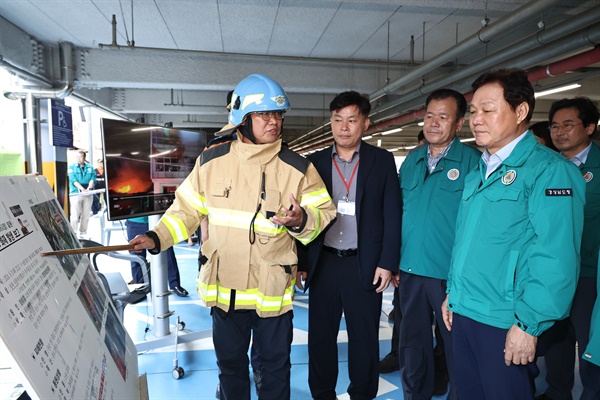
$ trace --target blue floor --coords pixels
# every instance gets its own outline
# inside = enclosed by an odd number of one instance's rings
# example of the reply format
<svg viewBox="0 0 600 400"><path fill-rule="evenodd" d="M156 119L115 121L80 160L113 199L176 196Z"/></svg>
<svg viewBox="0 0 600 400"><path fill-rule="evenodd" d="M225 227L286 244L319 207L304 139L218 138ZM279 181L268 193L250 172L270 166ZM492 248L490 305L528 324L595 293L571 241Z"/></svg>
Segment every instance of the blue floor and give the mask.
<svg viewBox="0 0 600 400"><path fill-rule="evenodd" d="M175 347L171 346L155 349L139 355L139 374L147 373L150 400L172 399L214 399L218 378L218 371L211 337L177 345L177 364L185 370L183 379L175 380L172 373L174 365ZM169 309L175 312L175 316L170 318L171 332L175 332L176 316L185 323L185 329L177 334L184 335L211 329L211 318L208 309L202 306L195 291L198 246L187 246L184 242L175 247L181 276L181 285L191 293L187 298L169 296ZM307 382L308 369L307 332L308 314L308 295L298 292L294 301L294 338L291 355L291 398L297 400L311 400ZM146 300L137 304L128 304L125 314L125 325L134 342L138 343L152 338L152 310ZM346 392L349 383L347 367L347 339L343 318L338 339L339 357L339 376L336 391L340 400L349 398ZM403 395L398 371L380 376L378 400L403 400ZM390 287L384 294L384 301L380 324L380 353L381 359L390 351L391 326L386 314L391 308L392 296L393 292ZM253 390L251 399L257 399ZM147 326L149 331L145 332Z"/></svg>

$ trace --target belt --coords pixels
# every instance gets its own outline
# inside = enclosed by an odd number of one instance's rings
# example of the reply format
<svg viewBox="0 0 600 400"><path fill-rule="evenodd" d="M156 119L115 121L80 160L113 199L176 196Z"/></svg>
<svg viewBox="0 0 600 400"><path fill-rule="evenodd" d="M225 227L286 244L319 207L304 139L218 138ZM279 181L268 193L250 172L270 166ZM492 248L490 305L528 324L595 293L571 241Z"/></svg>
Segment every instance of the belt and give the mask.
<svg viewBox="0 0 600 400"><path fill-rule="evenodd" d="M345 249L343 250L330 247L323 245L323 250L336 255L339 257L345 257L356 256L358 252L359 251L355 248L351 249Z"/></svg>

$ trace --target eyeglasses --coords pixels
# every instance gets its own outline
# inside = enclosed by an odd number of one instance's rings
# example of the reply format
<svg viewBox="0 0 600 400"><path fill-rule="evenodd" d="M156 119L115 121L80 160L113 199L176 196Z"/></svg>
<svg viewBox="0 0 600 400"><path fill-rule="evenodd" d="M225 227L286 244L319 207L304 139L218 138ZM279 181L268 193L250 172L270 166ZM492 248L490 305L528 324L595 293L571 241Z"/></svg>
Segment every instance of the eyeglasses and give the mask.
<svg viewBox="0 0 600 400"><path fill-rule="evenodd" d="M259 116L264 120L262 121L269 121L273 118L279 121L283 119L284 113L283 111L271 111L269 112L260 112L252 113Z"/></svg>
<svg viewBox="0 0 600 400"><path fill-rule="evenodd" d="M554 123L550 125L548 129L549 129L550 132L555 133L559 132L560 128L565 133L569 133L573 130L575 126L579 125L583 125L583 121L582 123L576 123L566 122L568 123L560 124Z"/></svg>

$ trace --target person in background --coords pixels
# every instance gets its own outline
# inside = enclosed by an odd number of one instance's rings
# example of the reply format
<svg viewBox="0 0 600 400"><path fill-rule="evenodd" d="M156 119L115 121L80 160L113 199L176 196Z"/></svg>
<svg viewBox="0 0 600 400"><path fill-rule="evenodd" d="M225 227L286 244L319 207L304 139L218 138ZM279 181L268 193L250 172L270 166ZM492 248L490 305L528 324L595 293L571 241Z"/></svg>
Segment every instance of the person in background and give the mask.
<svg viewBox="0 0 600 400"><path fill-rule="evenodd" d="M331 125L335 144L308 157L314 163L337 207L337 219L330 229L303 250L296 284L300 289L309 288L309 327L308 331L309 375L308 379L311 393L314 399L336 399L335 391L338 375L338 356L337 337L343 312L348 333L348 367L350 382L348 393L352 399L373 399L377 395L379 379L379 323L383 293L398 270L400 238L400 191L393 154L361 140L370 123L368 116L371 108L368 98L354 91L347 91L337 95L330 103Z"/></svg>
<svg viewBox="0 0 600 400"><path fill-rule="evenodd" d="M175 254L174 249L171 247L166 250L167 264L167 276L169 289L173 291L178 297L185 297L189 296L189 292L180 285L180 275L178 265ZM127 231L127 239L131 240L138 235L141 235L148 231L148 217L146 216L127 219L125 223ZM144 283L144 279L142 269L139 263L131 261L131 268L133 283L137 284ZM143 249L132 253L140 256L144 258L146 257L146 250Z"/></svg>
<svg viewBox="0 0 600 400"><path fill-rule="evenodd" d="M456 218L467 174L480 163L481 152L462 143L457 136L464 123L467 104L463 94L450 89L440 89L431 93L426 100L426 109L423 131L428 144L407 156L400 169L399 177L402 194L402 241L398 292L400 309L405 322L399 326L399 361L405 399L425 399L447 392L446 386L441 393L435 393L435 367L432 328L432 315L434 315L438 334L436 341L445 352L445 358L450 385L449 400L456 400L456 394L452 364L452 349L450 332L446 329L441 314L441 305L445 298L446 284L454 240Z"/></svg>
<svg viewBox="0 0 600 400"><path fill-rule="evenodd" d="M548 121L541 121L530 125L529 129L535 136L538 141L541 144L555 151L559 151L553 144L550 132L550 127Z"/></svg>
<svg viewBox="0 0 600 400"><path fill-rule="evenodd" d="M103 159L97 159L97 166L94 171L96 183L94 189L106 189L105 183L104 166ZM102 192L104 193L94 194L93 197L92 212L95 216L101 209L106 207L106 192ZM100 198L103 198L101 203Z"/></svg>
<svg viewBox="0 0 600 400"><path fill-rule="evenodd" d="M527 129L535 104L534 90L525 71L518 69L502 69L487 72L479 76L473 84L474 94L471 102L469 124L478 145L486 149L478 166L467 175L456 223L456 232L447 284L447 296L442 306L444 321L452 336L454 375L459 399L516 400L534 399L534 378L539 372L535 362L538 337L555 323L568 315L577 283L582 228L585 187L579 170L564 157L542 146Z"/></svg>
<svg viewBox="0 0 600 400"><path fill-rule="evenodd" d="M191 173L177 189L175 200L154 229L136 237L130 243L135 250L148 249L153 255L188 237L206 216L210 215L209 238L202 248L204 259L197 287L201 299L211 310L213 322L213 342L219 369L220 397L226 400L250 400L250 386L248 352L251 335L260 352L262 367L261 398L282 400L291 399L290 386L293 294L297 268L296 242L307 244L316 238L335 216L335 207L317 171L310 161L282 146L281 134L284 114L290 107L288 96L278 83L265 75L253 74L242 80L234 90L228 124L221 133L235 132L237 140L203 151Z"/></svg>
<svg viewBox="0 0 600 400"><path fill-rule="evenodd" d="M79 238L84 239L90 239L87 230L94 195L84 194L95 188L95 174L93 166L86 161L86 153L83 149L76 152L76 162L68 166L70 210L70 223L76 235L79 231Z"/></svg>
<svg viewBox="0 0 600 400"><path fill-rule="evenodd" d="M589 340L592 310L597 296L596 279L598 272L597 263L600 245L600 147L591 141L596 132L600 114L598 108L589 98L581 97L558 100L551 105L549 115L551 137L556 148L578 168L586 187L585 192L584 224L581 245L580 273L569 317L556 323L543 337L546 348L545 354L547 390L538 399L564 400L572 398L571 392L573 388L576 353L578 347L578 356L582 357ZM600 399L600 367L592 363L580 362L579 373L583 388L580 400Z"/></svg>

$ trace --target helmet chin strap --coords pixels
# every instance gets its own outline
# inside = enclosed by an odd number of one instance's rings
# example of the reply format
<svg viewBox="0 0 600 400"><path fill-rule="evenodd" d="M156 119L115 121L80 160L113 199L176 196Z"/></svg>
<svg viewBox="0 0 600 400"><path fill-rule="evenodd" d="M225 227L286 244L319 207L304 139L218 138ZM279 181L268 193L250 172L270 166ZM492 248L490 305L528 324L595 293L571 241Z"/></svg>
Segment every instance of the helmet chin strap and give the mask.
<svg viewBox="0 0 600 400"><path fill-rule="evenodd" d="M249 139L252 143L256 144L256 140L253 133L252 124L252 119L248 116L245 121L245 124L240 126L239 129L243 136Z"/></svg>

